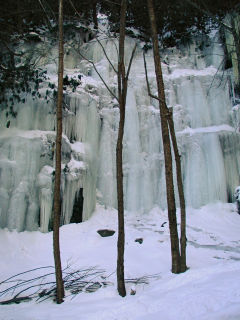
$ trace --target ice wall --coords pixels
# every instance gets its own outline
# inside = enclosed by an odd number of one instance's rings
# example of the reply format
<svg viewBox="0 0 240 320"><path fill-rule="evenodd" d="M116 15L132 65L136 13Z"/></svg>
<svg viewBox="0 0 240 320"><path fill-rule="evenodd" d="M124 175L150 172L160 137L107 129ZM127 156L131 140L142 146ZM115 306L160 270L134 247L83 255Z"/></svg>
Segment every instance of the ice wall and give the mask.
<svg viewBox="0 0 240 320"><path fill-rule="evenodd" d="M175 126L181 155L186 202L188 206L199 207L209 202L222 201L231 201L235 187L239 185L240 159L239 134L234 128L231 113L232 106L229 94L229 75L218 69L223 51L216 38L210 40L202 39L200 44L199 40L181 48L171 48L162 52L162 63L167 101L168 105L173 108ZM63 112L63 125L64 131L63 144L62 179L62 224L70 223L75 201L79 192L83 189L83 220L88 219L94 210L96 201L108 207L117 207L115 153L119 116L119 109L116 101L109 93L90 64L71 52L67 55L66 74L75 77L79 72L83 75L81 84L73 94L68 87ZM53 102L48 103L42 99L33 100L29 97L26 102L15 106L18 115L16 119L11 119L10 129L5 126L6 120L2 112L0 119L0 226L19 230L40 230L46 233L51 227L51 217L53 201L55 134L55 106ZM164 162L158 103L147 96L141 48L139 44L132 66L127 97L123 160L125 209L129 212L134 211L146 213L154 206L166 207L164 168ZM82 47L84 54L95 62L97 68L111 90L116 93L117 85L116 75L104 55L102 49L95 40ZM116 44L113 39L101 41L113 65L117 66ZM156 87L152 51L146 54L151 91L156 94ZM128 63L135 40L126 39L126 65ZM51 80L56 81L55 66L48 65Z"/></svg>
<svg viewBox="0 0 240 320"><path fill-rule="evenodd" d="M55 141L55 135L54 104L41 101L34 101L29 97L26 104L15 106L18 113L17 119L11 119L10 128L6 128L4 122L5 118L3 113L1 118L2 122L0 137L0 227L6 227L20 231L26 230L36 230L40 227L40 231L47 232L51 226L53 201ZM96 100L84 92L80 95L66 97L67 108L64 109L64 133L62 141L62 179L61 189L62 199L62 215L61 220L62 224L70 223L74 203L80 188L83 188L84 205L83 210L83 219L88 219L95 207L96 197L97 162L100 118L97 109Z"/></svg>
<svg viewBox="0 0 240 320"><path fill-rule="evenodd" d="M162 53L162 64L164 75L165 88L168 106L173 107L175 126L182 160L183 174L186 201L188 206L199 207L207 203L217 201L232 201L234 189L239 180L239 134L234 128L231 116L232 104L229 94L229 83L231 79L231 74L225 72L220 68L222 60L223 50L216 34L212 41L202 39L192 43L188 47L180 48L172 48ZM159 116L158 104L149 98L146 90L144 70L141 51L138 51L133 63L128 90L124 142L124 180L125 208L129 211L147 212L154 206L166 207L164 172L164 163ZM104 170L109 174L103 176L99 171L98 189L103 196L99 201L108 206L116 206L116 188L112 190L114 173L112 163L114 156L117 131L115 126L117 114L112 108L105 108L102 113L104 134L108 139L103 138L101 149L107 148L108 166L105 162ZM154 69L151 50L147 55L148 70L152 93L156 92ZM110 84L114 84L115 79L108 70L109 67L105 66L103 73ZM130 56L130 49L133 45L131 42L128 46L128 59ZM98 51L96 63L103 58ZM106 190L110 181L111 187L106 195ZM114 47L110 52L114 52ZM111 137L115 136L115 140Z"/></svg>

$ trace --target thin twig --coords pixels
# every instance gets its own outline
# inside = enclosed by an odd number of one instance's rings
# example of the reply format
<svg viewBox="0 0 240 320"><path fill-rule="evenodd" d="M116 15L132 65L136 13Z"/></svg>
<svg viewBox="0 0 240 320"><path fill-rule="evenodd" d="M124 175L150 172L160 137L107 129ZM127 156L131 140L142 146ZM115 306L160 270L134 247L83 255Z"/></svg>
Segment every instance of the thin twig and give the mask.
<svg viewBox="0 0 240 320"><path fill-rule="evenodd" d="M4 280L1 282L0 281L0 285L7 282L7 281L16 277L20 275L32 272L37 270L49 268L55 268L52 266L48 266L44 267L40 267L36 268L23 272L17 274Z"/></svg>
<svg viewBox="0 0 240 320"><path fill-rule="evenodd" d="M215 80L216 76L218 73L221 67L225 61L225 59L224 57L218 67L217 71L216 71L212 80L209 88L207 92L207 96L209 96L209 94ZM222 73L222 77L220 81L219 85L219 87L221 83L223 78L224 72Z"/></svg>
<svg viewBox="0 0 240 320"><path fill-rule="evenodd" d="M102 44L96 36L96 41L98 42L102 49L106 58L111 66L115 73L117 74L117 70L116 69L110 60L107 54L105 49Z"/></svg>
<svg viewBox="0 0 240 320"><path fill-rule="evenodd" d="M111 95L119 102L119 99L118 98L109 87L97 69L95 64L94 62L90 60L86 57L79 51L78 52L78 53L83 59L87 61L91 64L103 83Z"/></svg>

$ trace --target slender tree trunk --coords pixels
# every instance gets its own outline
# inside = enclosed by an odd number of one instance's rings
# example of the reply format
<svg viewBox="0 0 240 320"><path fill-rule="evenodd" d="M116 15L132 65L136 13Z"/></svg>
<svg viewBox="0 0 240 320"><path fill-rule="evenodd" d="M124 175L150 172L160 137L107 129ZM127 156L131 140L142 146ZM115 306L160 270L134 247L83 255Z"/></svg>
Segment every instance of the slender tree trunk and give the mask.
<svg viewBox="0 0 240 320"><path fill-rule="evenodd" d="M19 33L22 33L23 29L22 31L22 26L21 11L21 5L20 0L17 0L17 25Z"/></svg>
<svg viewBox="0 0 240 320"><path fill-rule="evenodd" d="M172 273L180 273L180 260L179 243L177 227L176 210L174 191L173 177L172 160L171 148L167 116L168 118L168 110L166 106L165 97L164 86L162 74L161 64L159 52L158 39L154 9L152 0L147 0L148 8L151 27L153 46L154 57L156 78L157 80L158 96L160 101L159 105L161 121L161 126L163 143L165 162L165 168L166 186L167 196L168 214L170 234L171 245L172 267Z"/></svg>
<svg viewBox="0 0 240 320"><path fill-rule="evenodd" d="M64 55L63 40L63 0L59 0L59 54L58 77L58 85L57 108L57 121L56 144L56 153L55 176L54 201L54 210L53 233L53 245L55 266L56 284L57 287L56 298L58 304L63 302L64 292L64 287L62 277L61 259L60 254L59 231L60 224L61 206L61 199L60 195L61 181L61 155L62 133L62 112L63 90L63 59Z"/></svg>
<svg viewBox="0 0 240 320"><path fill-rule="evenodd" d="M125 34L126 18L127 0L121 0L120 23L119 44L118 65L117 71L109 58L104 48L99 41L98 41L102 48L104 54L113 70L117 74L118 84L118 94L116 95L110 88L103 78L93 62L85 57L79 52L80 56L91 64L101 80L111 95L118 101L120 117L119 122L118 136L116 148L116 168L117 190L118 212L118 231L117 254L117 285L119 294L123 297L126 296L126 293L124 277L124 254L125 242L124 219L124 205L123 182L123 137L124 133L125 111L128 82L128 80L137 44L134 47L132 52L127 70L125 70L124 56L125 56L124 50Z"/></svg>
<svg viewBox="0 0 240 320"><path fill-rule="evenodd" d="M240 94L240 34L237 32L234 19L234 13L231 13L231 17L230 18L232 34L234 42L235 47L235 51L237 60L238 73L237 84L236 86L238 91L238 94Z"/></svg>
<svg viewBox="0 0 240 320"><path fill-rule="evenodd" d="M126 0L122 0L121 5L120 24L119 47L118 75L118 94L120 114L118 137L116 151L117 184L118 211L118 241L117 246L118 250L117 265L117 274L118 292L122 297L126 296L126 292L124 278L124 250L125 242L124 219L124 206L123 183L123 170L122 163L123 141L124 130L125 114L125 110L127 90L127 81L125 77L124 54L124 50L126 9Z"/></svg>
<svg viewBox="0 0 240 320"><path fill-rule="evenodd" d="M182 178L181 161L179 153L178 148L175 131L173 118L172 109L169 109L169 115L168 120L169 128L171 136L172 143L175 156L176 169L177 181L179 197L181 214L181 239L180 241L181 245L180 264L181 272L185 272L187 270L186 259L186 213L185 204L184 191Z"/></svg>
<svg viewBox="0 0 240 320"><path fill-rule="evenodd" d="M95 0L92 2L92 13L94 25L94 29L98 30L96 29L98 29L98 25L97 12L97 1Z"/></svg>

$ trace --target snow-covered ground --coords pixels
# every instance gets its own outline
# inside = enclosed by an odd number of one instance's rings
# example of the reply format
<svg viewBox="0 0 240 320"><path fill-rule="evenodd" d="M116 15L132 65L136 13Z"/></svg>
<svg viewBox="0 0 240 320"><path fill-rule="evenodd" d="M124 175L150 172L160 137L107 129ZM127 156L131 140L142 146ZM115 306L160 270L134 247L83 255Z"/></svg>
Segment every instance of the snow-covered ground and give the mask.
<svg viewBox="0 0 240 320"><path fill-rule="evenodd" d="M185 274L175 275L170 272L171 265L169 233L166 213L156 208L146 215L127 214L126 223L125 278L130 279L145 276L156 276L149 279L149 284L140 284L132 288L132 284L127 284L127 297L121 298L118 294L116 288L116 250L117 232L111 237L102 238L97 232L98 229L108 228L116 231L117 221L117 211L98 207L91 219L83 223L66 225L61 228L61 250L63 267L70 264L73 269L87 268L94 266L105 270L106 278L113 284L92 293L82 292L73 298L68 292L63 304L57 305L51 301L46 301L39 303L33 301L16 304L0 306L0 320L92 320L96 319L123 320L153 320L214 319L219 320L240 319L240 217L236 211L235 205L219 203L205 206L198 210L192 209L187 209L187 264L189 269ZM28 232L5 231L0 229L0 282L13 275L37 267L53 265L52 248L52 233ZM134 241L138 238L144 239L142 244ZM130 295L131 288L137 291L135 295ZM9 297L0 297L1 301L5 300ZM4 286L0 285L0 292Z"/></svg>

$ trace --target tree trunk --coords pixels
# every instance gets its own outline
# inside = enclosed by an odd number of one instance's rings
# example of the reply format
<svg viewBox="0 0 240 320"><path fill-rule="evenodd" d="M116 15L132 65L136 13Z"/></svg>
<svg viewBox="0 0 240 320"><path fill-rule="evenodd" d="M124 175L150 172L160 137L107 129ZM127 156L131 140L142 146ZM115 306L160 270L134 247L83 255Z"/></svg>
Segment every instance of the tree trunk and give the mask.
<svg viewBox="0 0 240 320"><path fill-rule="evenodd" d="M122 0L121 5L120 24L119 47L118 74L118 94L120 115L118 135L117 145L116 150L116 157L117 179L117 187L118 209L118 241L117 246L118 250L117 265L117 274L118 292L122 297L126 296L126 292L124 278L124 250L125 242L124 219L124 206L123 183L123 177L122 158L123 144L122 146L124 131L125 113L125 109L127 89L127 82L125 77L124 54L125 27L126 9L126 0Z"/></svg>
<svg viewBox="0 0 240 320"><path fill-rule="evenodd" d="M97 12L97 1L95 0L92 2L92 16L94 25L94 29L98 30L96 29L98 29L98 25Z"/></svg>
<svg viewBox="0 0 240 320"><path fill-rule="evenodd" d="M21 10L21 5L20 0L17 0L17 22L18 32L22 34L23 30L22 29L22 25Z"/></svg>
<svg viewBox="0 0 240 320"><path fill-rule="evenodd" d="M63 42L63 0L59 0L59 54L58 77L58 85L57 108L57 121L56 144L56 153L55 176L54 201L54 209L53 232L53 241L54 259L55 265L56 285L57 289L56 294L56 300L58 304L63 302L64 292L64 287L62 277L61 259L60 254L59 231L60 224L61 206L61 199L60 195L61 181L61 155L62 133L62 112L63 90L63 59L64 55Z"/></svg>
<svg viewBox="0 0 240 320"><path fill-rule="evenodd" d="M232 34L234 41L236 57L237 59L238 75L236 87L237 87L237 94L240 95L240 35L236 29L234 18L234 13L231 13L231 17L230 18Z"/></svg>
<svg viewBox="0 0 240 320"><path fill-rule="evenodd" d="M175 131L173 118L172 109L169 109L169 114L168 121L170 133L175 157L176 169L177 181L179 197L181 214L181 241L180 239L181 247L180 262L181 272L185 272L187 270L186 259L186 215L185 204L184 191L182 178L181 161L179 153L178 148Z"/></svg>
<svg viewBox="0 0 240 320"><path fill-rule="evenodd" d="M172 273L180 273L180 260L179 243L177 227L176 210L174 191L173 177L172 160L171 148L167 116L168 118L168 110L166 106L165 97L164 86L162 74L161 64L159 52L158 39L156 24L156 22L152 0L147 0L149 16L151 27L153 47L155 68L156 77L157 81L158 95L160 101L159 105L161 121L161 126L163 143L165 162L165 172L166 184L167 198L168 214L170 234L171 245L172 267Z"/></svg>

